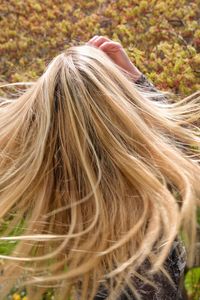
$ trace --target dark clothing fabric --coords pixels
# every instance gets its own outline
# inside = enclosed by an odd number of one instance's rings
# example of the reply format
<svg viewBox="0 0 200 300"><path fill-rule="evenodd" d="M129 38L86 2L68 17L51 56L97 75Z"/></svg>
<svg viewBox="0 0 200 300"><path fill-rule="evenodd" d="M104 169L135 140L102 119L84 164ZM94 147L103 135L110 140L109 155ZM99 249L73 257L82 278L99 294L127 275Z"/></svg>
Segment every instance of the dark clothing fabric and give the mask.
<svg viewBox="0 0 200 300"><path fill-rule="evenodd" d="M170 283L168 279L162 273L154 274L150 279L156 283L158 288L155 290L151 285L145 284L138 278L134 278L134 286L141 296L142 300L183 300L183 287L184 271L186 264L186 253L184 245L182 241L178 238L176 238L173 243L172 248L165 262L164 267L168 272L174 282L174 286ZM142 87L148 91L155 92L156 90L155 86L142 74L141 76L135 83ZM135 298L131 291L127 287L126 292L122 293L120 297L115 300L135 300ZM108 295L107 289L100 288L98 293L93 300L100 300L107 299ZM144 274L144 270L149 267L149 262L145 261L139 270L140 275ZM166 101L166 99L163 95L163 101Z"/></svg>
<svg viewBox="0 0 200 300"><path fill-rule="evenodd" d="M147 78L143 73L138 80L134 82L138 85L140 85L144 88L150 91L157 91L156 87L155 87L151 81L147 79Z"/></svg>
<svg viewBox="0 0 200 300"><path fill-rule="evenodd" d="M157 284L157 289L155 289L151 286L142 282L139 278L134 278L134 285L136 289L139 293L142 300L184 300L183 291L184 270L186 262L186 255L185 248L182 242L177 238L174 242L171 250L164 264L165 269L167 270L175 285L172 285L169 281L163 274L159 273L154 274L150 279ZM122 292L122 294L115 300L135 300L135 297L129 288L126 288L126 292ZM102 300L107 299L108 295L108 291L102 287L97 294L93 300ZM149 268L149 262L145 261L142 265L138 271L142 276L144 270Z"/></svg>

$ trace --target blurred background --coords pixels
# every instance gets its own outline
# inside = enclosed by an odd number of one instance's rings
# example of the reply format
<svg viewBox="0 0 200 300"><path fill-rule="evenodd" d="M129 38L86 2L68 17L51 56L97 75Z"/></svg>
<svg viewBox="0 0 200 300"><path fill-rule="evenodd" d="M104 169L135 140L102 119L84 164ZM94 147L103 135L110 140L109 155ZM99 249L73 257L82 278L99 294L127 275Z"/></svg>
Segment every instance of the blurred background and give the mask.
<svg viewBox="0 0 200 300"><path fill-rule="evenodd" d="M78 0L74 1L68 0L64 1L58 0L0 0L0 82L8 82L33 81L39 77L53 57L70 46L83 44L95 35L104 35L123 45L132 61L159 89L173 91L179 98L200 90L200 0L123 0ZM198 254L195 264L190 270L186 269L184 285L187 291L188 299L200 300L200 260ZM18 293L14 288L8 299L23 300L28 299L25 292ZM8 250L4 244L0 244L0 252L5 254ZM43 299L54 299L50 291ZM199 252L200 246L197 244L197 255ZM200 225L200 212L197 216Z"/></svg>

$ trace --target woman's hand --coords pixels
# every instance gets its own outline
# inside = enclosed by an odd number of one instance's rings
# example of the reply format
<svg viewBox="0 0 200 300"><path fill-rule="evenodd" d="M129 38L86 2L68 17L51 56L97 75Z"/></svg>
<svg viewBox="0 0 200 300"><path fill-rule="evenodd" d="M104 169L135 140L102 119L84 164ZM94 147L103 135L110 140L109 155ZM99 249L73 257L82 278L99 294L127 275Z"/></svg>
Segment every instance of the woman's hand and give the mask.
<svg viewBox="0 0 200 300"><path fill-rule="evenodd" d="M134 81L136 81L142 74L137 68L130 60L128 56L120 43L116 42L114 42L108 38L107 37L95 35L94 37L89 40L86 44L94 46L105 52L114 62L130 74Z"/></svg>

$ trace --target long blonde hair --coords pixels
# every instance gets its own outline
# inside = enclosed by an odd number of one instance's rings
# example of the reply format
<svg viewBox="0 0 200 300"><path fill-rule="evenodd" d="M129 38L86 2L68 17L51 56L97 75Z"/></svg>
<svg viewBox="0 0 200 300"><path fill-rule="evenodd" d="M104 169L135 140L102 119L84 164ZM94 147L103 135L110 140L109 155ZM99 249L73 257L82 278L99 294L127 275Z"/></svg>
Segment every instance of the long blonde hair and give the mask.
<svg viewBox="0 0 200 300"><path fill-rule="evenodd" d="M200 177L199 154L200 141L198 124L200 112L200 93L198 92L177 102L159 102L160 93L145 92L140 86L136 85L122 69L113 63L105 53L98 49L87 45L71 47L53 59L47 67L43 75L20 95L12 98L1 97L0 111L0 217L2 228L0 242L13 242L15 246L9 254L0 254L3 264L0 279L0 295L5 297L13 285L26 286L32 299L38 299L51 286L55 288L55 299L66 300L71 294L72 299L90 300L94 298L101 283L109 288L109 299L115 299L128 284L139 300L140 296L135 289L131 275L140 276L145 282L146 274L137 274L137 268L148 258L152 264L149 274L163 269L163 264L177 235L181 233L185 240L188 253L188 265L193 265L196 236L196 212L200 197ZM14 227L21 227L17 235L12 233Z"/></svg>

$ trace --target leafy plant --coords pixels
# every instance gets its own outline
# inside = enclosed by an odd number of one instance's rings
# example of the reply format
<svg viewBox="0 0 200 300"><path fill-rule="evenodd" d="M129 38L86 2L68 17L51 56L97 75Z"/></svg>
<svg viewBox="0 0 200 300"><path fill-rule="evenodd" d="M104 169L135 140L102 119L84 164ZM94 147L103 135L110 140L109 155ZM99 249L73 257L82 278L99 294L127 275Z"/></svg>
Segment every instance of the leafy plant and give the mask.
<svg viewBox="0 0 200 300"><path fill-rule="evenodd" d="M200 267L196 267L198 268L192 268L186 273L185 280L185 287L187 288L189 299L195 300L199 300L200 298Z"/></svg>

